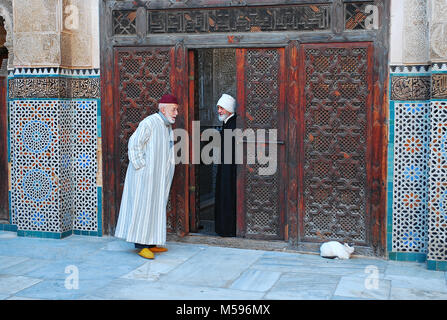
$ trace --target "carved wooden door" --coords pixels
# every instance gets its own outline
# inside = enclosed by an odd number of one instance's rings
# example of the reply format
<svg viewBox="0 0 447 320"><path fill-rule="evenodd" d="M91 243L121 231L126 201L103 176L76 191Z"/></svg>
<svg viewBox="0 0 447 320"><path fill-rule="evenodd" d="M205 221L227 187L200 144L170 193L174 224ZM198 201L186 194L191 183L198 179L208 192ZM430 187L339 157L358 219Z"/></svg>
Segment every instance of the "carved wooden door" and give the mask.
<svg viewBox="0 0 447 320"><path fill-rule="evenodd" d="M352 242L358 245L368 245L370 241L370 190L371 186L370 175L371 126L372 94L372 43L357 43L323 44L305 44L300 47L300 85L302 101L301 118L304 122L298 135L303 146L304 156L302 166L301 197L299 227L301 240L315 242L333 240Z"/></svg>
<svg viewBox="0 0 447 320"><path fill-rule="evenodd" d="M239 166L238 170L237 195L237 235L248 238L261 239L284 239L285 235L284 220L284 195L285 181L283 175L283 167L285 155L284 119L285 89L284 83L285 65L284 48L265 48L261 49L236 49L237 77L238 128L245 129L254 129L277 130L277 142L273 145L277 148L276 169L268 174L260 174L259 168L268 166L260 164L257 157L254 165L246 162L250 154L246 154L244 164ZM255 150L262 144L265 148L265 153L270 154L273 144L268 143L267 134L264 143L257 143ZM243 150L250 150L249 145L255 141L245 141Z"/></svg>
<svg viewBox="0 0 447 320"><path fill-rule="evenodd" d="M186 49L180 44L174 47L122 47L114 49L115 69L115 90L114 94L115 100L115 150L114 159L117 172L115 180L116 196L116 208L119 208L128 164L128 142L130 137L144 118L159 111L157 103L164 94L170 93L175 94L179 101L179 114L176 119L175 128L186 128L188 115L184 112L188 110L187 79L187 60ZM188 202L186 190L187 184L187 169L185 164L180 164L176 167L167 208L167 232L176 232L183 236L189 231L187 214Z"/></svg>

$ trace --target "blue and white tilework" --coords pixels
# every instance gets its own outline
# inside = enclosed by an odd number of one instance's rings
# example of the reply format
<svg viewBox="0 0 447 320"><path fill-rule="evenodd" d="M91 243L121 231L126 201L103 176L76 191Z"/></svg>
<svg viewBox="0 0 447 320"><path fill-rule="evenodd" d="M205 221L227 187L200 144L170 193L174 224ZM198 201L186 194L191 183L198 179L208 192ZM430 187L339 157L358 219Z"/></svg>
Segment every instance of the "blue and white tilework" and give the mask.
<svg viewBox="0 0 447 320"><path fill-rule="evenodd" d="M395 116L394 147L393 208L393 215L392 250L396 252L417 252L426 253L427 229L428 173L430 113L430 104L425 102L394 102L394 108Z"/></svg>
<svg viewBox="0 0 447 320"><path fill-rule="evenodd" d="M77 231L92 235L102 235L100 187L97 182L98 170L98 139L100 135L99 70L69 70L58 68L21 68L10 72L8 80L11 85L9 90L11 185L11 224L16 225L19 233L43 236L65 235ZM41 98L47 94L51 95L49 99ZM29 83L28 87L20 86L24 83ZM55 87L46 86L51 82Z"/></svg>

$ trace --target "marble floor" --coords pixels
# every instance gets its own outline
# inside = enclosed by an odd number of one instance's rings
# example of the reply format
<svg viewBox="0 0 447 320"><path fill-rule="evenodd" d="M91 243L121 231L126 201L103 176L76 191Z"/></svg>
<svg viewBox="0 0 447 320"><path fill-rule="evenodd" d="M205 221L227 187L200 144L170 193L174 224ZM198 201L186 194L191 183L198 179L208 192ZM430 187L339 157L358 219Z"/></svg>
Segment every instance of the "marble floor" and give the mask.
<svg viewBox="0 0 447 320"><path fill-rule="evenodd" d="M100 237L71 236L61 240L17 237L15 232L0 231L0 299L48 299L52 300L73 299L89 299L222 300L251 300L272 299L289 300L366 299L395 300L418 299L447 299L447 281L445 272L427 270L425 264L414 262L400 262L355 256L349 260L333 260L321 258L317 255L274 251L251 250L173 242L167 242L168 252L156 254L155 260L146 260L137 255L134 245L113 237Z"/></svg>

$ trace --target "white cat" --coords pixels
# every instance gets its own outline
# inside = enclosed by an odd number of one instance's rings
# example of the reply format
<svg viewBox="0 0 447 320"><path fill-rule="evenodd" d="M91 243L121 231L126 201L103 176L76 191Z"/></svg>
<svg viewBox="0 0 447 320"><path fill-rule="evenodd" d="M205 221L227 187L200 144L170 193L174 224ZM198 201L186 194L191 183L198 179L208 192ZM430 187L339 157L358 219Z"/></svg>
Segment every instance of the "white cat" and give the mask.
<svg viewBox="0 0 447 320"><path fill-rule="evenodd" d="M320 256L326 258L328 258L349 259L351 254L354 252L354 247L350 247L346 242L344 245L336 241L331 241L329 242L323 243L320 248Z"/></svg>

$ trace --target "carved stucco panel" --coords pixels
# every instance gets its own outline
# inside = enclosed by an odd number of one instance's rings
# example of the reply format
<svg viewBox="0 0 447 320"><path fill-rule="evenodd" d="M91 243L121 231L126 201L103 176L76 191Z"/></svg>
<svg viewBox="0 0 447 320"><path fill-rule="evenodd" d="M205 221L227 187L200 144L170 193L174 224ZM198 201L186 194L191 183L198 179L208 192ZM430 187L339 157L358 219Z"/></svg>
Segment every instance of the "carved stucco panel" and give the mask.
<svg viewBox="0 0 447 320"><path fill-rule="evenodd" d="M404 24L403 33L404 31L403 40L403 63L419 63L423 64L429 62L429 26L427 10L427 4L426 0L406 0L404 3Z"/></svg>
<svg viewBox="0 0 447 320"><path fill-rule="evenodd" d="M96 1L70 0L63 0L63 30L61 34L61 40L62 66L66 67L87 68L92 66L92 6Z"/></svg>
<svg viewBox="0 0 447 320"><path fill-rule="evenodd" d="M445 22L447 20L445 20L447 16L447 0L431 0L431 21L435 23Z"/></svg>
<svg viewBox="0 0 447 320"><path fill-rule="evenodd" d="M14 67L55 66L60 65L60 15L59 13L61 9L59 0L30 0L26 1L13 1L14 32L13 36L14 50Z"/></svg>
<svg viewBox="0 0 447 320"><path fill-rule="evenodd" d="M447 61L447 19L446 21L447 13L447 0L432 0L431 5L431 14L430 37L430 57L432 61Z"/></svg>
<svg viewBox="0 0 447 320"><path fill-rule="evenodd" d="M94 55L98 56L95 61L99 60L99 29L99 20L96 16L96 24L92 21L94 13L98 14L98 0L89 1L81 0L30 0L28 1L14 1L14 18L17 23L14 26L14 46L17 52L13 53L16 60L13 66L20 67L56 66L82 68L89 68L93 66ZM95 64L99 67L99 63Z"/></svg>
<svg viewBox="0 0 447 320"><path fill-rule="evenodd" d="M60 29L59 25L60 21L57 13L60 9L59 4L59 0L29 0L25 1L14 1L14 33L29 32L56 32Z"/></svg>
<svg viewBox="0 0 447 320"><path fill-rule="evenodd" d="M72 34L63 32L61 35L61 49L62 53L61 60L61 65L64 67L70 67L83 68L92 66L92 39L90 35L79 33L72 33Z"/></svg>
<svg viewBox="0 0 447 320"><path fill-rule="evenodd" d="M47 34L25 33L18 33L14 35L14 65L23 67L40 66L56 66L60 65L60 59L61 55L60 48L60 34L58 33Z"/></svg>

